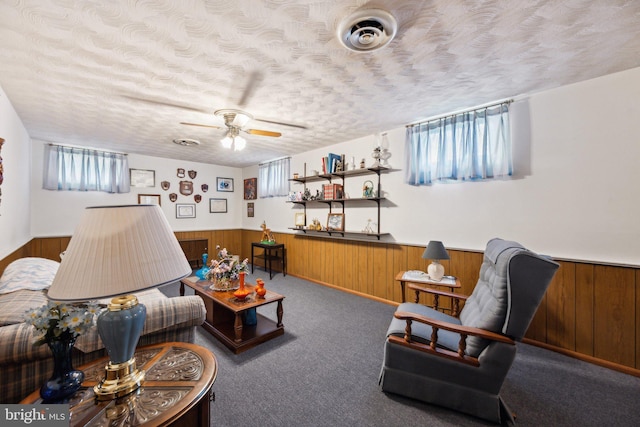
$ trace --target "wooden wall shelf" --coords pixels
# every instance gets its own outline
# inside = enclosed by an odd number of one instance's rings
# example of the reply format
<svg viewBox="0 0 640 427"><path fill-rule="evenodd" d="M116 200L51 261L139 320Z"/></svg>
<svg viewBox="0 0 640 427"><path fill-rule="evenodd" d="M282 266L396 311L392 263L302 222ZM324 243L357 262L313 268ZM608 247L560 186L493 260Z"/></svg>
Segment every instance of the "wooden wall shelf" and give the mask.
<svg viewBox="0 0 640 427"><path fill-rule="evenodd" d="M346 204L362 202L372 202L376 204L377 214L377 229L375 233L371 233L345 230L312 230L304 228L294 227L290 227L289 229L307 234L315 234L321 237L339 236L344 237L351 235L375 237L379 240L381 236L389 234L390 233L381 233L380 224L380 206L381 202L387 199L384 197L364 197L360 198L336 199L291 200L286 202L301 205L304 207L305 220L307 215L307 204L327 204L329 208L329 213L332 213L332 204L336 203L341 205L341 212L344 214ZM381 195L380 174L390 171L390 168L380 166L378 167L364 168L347 171L301 177L289 179L289 181L304 184L306 189L306 184L312 182L342 180L343 186L345 179L358 176L369 175L377 175L378 178L376 195Z"/></svg>

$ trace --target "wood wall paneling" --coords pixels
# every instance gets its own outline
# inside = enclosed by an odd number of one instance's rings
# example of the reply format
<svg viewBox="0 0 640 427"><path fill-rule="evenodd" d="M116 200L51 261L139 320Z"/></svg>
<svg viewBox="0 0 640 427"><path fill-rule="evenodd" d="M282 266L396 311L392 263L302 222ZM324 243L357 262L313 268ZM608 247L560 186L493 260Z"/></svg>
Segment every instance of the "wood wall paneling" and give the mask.
<svg viewBox="0 0 640 427"><path fill-rule="evenodd" d="M576 285L576 295L575 299L576 313L575 328L576 326L575 345L575 351L590 356L594 356L594 304L595 300L594 291L594 266L590 264L575 263L576 271L575 277Z"/></svg>
<svg viewBox="0 0 640 427"><path fill-rule="evenodd" d="M575 349L575 263L560 262L561 267L557 272L547 291L547 320L546 324L547 332L547 340L546 342L555 346L571 350Z"/></svg>
<svg viewBox="0 0 640 427"><path fill-rule="evenodd" d="M525 336L535 343L611 367L640 376L640 268L632 267L592 264L570 261L560 261L561 266L550 286ZM299 234L275 233L276 241L284 243L287 249L287 272L292 275L396 305L402 300L399 283L394 280L397 272L415 269L426 271L429 261L421 258L424 247L377 242L319 238ZM215 246L219 245L244 258L250 257L251 242L259 241L261 230L202 230L204 231L176 232L177 239L202 238L209 241L209 258L216 256ZM443 263L446 273L459 277L463 288L455 292L470 295L478 278L483 254L475 251L448 250L451 259ZM59 261L59 254L67 248L70 237L36 238L0 261L0 272L13 260L28 256L37 256ZM407 292L407 300L413 301L413 292Z"/></svg>
<svg viewBox="0 0 640 427"><path fill-rule="evenodd" d="M627 366L635 366L636 357L634 344L636 336L635 326L636 322L635 303L636 299L635 290L635 275L633 269L607 266L595 266L594 273L594 293L595 297L594 310L594 357Z"/></svg>

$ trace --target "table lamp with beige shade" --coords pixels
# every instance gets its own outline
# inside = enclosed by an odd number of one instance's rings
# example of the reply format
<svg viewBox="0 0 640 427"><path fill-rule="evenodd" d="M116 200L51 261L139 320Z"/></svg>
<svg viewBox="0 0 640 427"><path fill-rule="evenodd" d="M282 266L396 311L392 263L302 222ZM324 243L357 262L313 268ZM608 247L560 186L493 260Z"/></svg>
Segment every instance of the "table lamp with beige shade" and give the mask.
<svg viewBox="0 0 640 427"><path fill-rule="evenodd" d="M177 281L191 274L192 270L164 214L158 205L94 206L86 209L70 241L48 294L49 299L60 301L85 301L113 297L107 309L98 317L97 324L98 331L110 358L104 378L94 389L98 400L108 400L123 396L139 388L144 378L144 372L137 369L134 354L146 317L146 309L132 293Z"/></svg>

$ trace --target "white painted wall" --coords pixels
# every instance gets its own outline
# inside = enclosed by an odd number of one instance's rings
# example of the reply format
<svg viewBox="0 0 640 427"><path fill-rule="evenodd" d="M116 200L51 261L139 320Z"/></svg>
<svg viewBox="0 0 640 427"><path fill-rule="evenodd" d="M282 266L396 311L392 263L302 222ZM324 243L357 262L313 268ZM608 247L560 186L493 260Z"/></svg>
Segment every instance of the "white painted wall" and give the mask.
<svg viewBox="0 0 640 427"><path fill-rule="evenodd" d="M0 137L5 139L0 155L3 159L4 173L4 181L0 188L2 194L0 198L0 258L5 257L29 241L31 237L30 232L30 200L29 193L31 177L30 160L30 143L29 136L2 88L0 86Z"/></svg>
<svg viewBox="0 0 640 427"><path fill-rule="evenodd" d="M67 236L72 234L85 208L89 206L138 204L138 194L161 194L161 207L174 231L188 231L208 229L233 229L242 227L240 214L242 197L242 170L235 168L131 154L129 156L129 167L134 169L155 170L155 187L149 188L132 187L130 193L122 194L111 194L99 192L52 191L42 189L44 141L33 141L33 180L31 191L33 203L32 222L32 234L37 237L54 236ZM176 219L176 204L194 204L196 208L196 219ZM193 196L184 196L179 193L179 183L182 179L194 182L194 194L202 194L202 201L196 204ZM209 213L209 198L227 198L227 213ZM234 192L216 192L216 177L234 178ZM183 168L187 171L194 170L198 173L195 179L177 177L177 168ZM166 180L171 184L168 191L162 190L159 183ZM176 203L170 202L168 195L173 192L179 195ZM209 190L205 193L200 189L203 183L209 184Z"/></svg>
<svg viewBox="0 0 640 427"><path fill-rule="evenodd" d="M393 234L389 240L409 244L425 245L429 240L442 240L447 247L482 250L490 238L497 237L516 240L537 251L561 258L640 265L640 197L640 147L637 124L640 118L640 68L536 94L512 104L512 129L516 175L510 180L414 187L404 184L402 170L382 175L382 188L389 200L382 210L381 231ZM307 174L320 167L320 159L328 152L366 159L370 166L374 135L292 157L292 172L303 173L303 165L307 162ZM257 200L256 209L274 231L288 231L299 208L280 199ZM404 147L404 128L388 131L392 156L390 163L394 169L403 169ZM361 230L375 211L360 204L358 208L346 207L346 229ZM346 191L353 197L358 196L365 176L346 180ZM308 211L310 219L317 217L325 223L327 208L319 205ZM292 183L292 190L302 189L301 185ZM313 189L321 184L308 184Z"/></svg>
<svg viewBox="0 0 640 427"><path fill-rule="evenodd" d="M382 210L382 231L391 233L390 240L401 243L421 245L432 239L442 240L448 247L482 250L488 239L496 236L519 241L534 250L561 258L640 265L640 228L637 224L639 218L640 150L637 125L640 114L640 68L532 95L511 105L516 175L512 180L414 187L403 184L404 127L388 131L392 167L399 170L382 176L382 187L388 200ZM174 230L223 229L240 227L257 230L264 219L273 231L290 233L297 207L281 198L255 199L255 216L248 219L242 191L243 178L257 177L257 165L243 170L143 156L130 155L131 168L156 170L156 193L162 194L162 206ZM32 236L71 235L83 207L101 204L136 203L139 190L125 196L93 193L48 192L41 189L42 141L33 143L33 175L31 187ZM26 241L24 227L30 203L19 186L29 178L13 178L14 169L5 179L3 201L0 210L1 251L10 252ZM178 167L197 170L196 187L206 181L211 188L197 208L197 219L175 219L175 206L159 186L160 180L170 180L173 190L179 180L174 174ZM371 162L374 135L292 157L292 171L302 174L305 161L308 172L320 168L320 158L328 152L341 153ZM361 230L376 211L361 204L358 208L347 207L346 229ZM9 122L3 113L0 124L0 137L17 131L16 139L29 140L16 117ZM228 197L229 214L208 214L208 197ZM18 162L21 173L30 168L29 163L19 161L26 155L23 146L17 154L4 145L5 168L9 171L8 158ZM215 178L219 176L235 178L235 193L215 192ZM359 196L365 176L347 180L346 191L353 197ZM326 206L310 209L309 217L326 221ZM3 101L2 112L13 110ZM7 213L9 200L16 213ZM179 203L191 200L181 195Z"/></svg>

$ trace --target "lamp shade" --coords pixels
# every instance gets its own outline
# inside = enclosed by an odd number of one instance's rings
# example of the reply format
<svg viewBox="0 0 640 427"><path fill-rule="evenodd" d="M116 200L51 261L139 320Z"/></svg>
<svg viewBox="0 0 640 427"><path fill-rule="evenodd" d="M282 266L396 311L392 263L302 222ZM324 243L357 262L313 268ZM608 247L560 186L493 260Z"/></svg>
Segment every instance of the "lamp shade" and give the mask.
<svg viewBox="0 0 640 427"><path fill-rule="evenodd" d="M449 256L442 242L440 241L429 241L429 242L422 256L423 259L440 260L448 260Z"/></svg>
<svg viewBox="0 0 640 427"><path fill-rule="evenodd" d="M117 206L91 207L86 209L73 235L48 293L50 299L61 301L91 300L121 295L174 282L191 274L192 270L164 214L158 205Z"/></svg>

